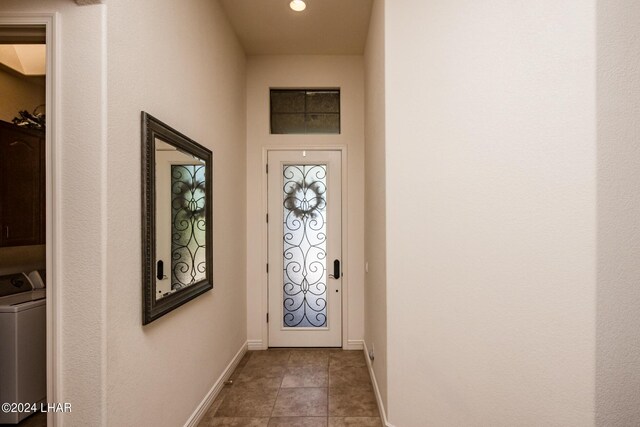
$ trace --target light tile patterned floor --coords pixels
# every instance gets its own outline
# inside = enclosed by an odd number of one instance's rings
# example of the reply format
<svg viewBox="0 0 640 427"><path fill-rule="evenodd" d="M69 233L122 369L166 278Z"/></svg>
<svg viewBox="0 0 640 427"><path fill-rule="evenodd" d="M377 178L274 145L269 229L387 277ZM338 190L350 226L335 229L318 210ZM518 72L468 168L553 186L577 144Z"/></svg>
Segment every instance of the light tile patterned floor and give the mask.
<svg viewBox="0 0 640 427"><path fill-rule="evenodd" d="M266 351L253 351L246 354L232 375L233 385L225 387L213 403L200 423L200 427L218 426L241 427L382 427L363 351L344 351L336 349L271 349Z"/></svg>

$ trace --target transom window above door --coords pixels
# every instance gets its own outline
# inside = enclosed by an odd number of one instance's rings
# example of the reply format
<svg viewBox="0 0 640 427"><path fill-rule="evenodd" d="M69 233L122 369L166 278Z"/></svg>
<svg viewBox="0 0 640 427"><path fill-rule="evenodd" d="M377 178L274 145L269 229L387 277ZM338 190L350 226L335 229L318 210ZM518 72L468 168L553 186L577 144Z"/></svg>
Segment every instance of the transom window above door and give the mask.
<svg viewBox="0 0 640 427"><path fill-rule="evenodd" d="M271 134L340 134L340 89L270 89Z"/></svg>

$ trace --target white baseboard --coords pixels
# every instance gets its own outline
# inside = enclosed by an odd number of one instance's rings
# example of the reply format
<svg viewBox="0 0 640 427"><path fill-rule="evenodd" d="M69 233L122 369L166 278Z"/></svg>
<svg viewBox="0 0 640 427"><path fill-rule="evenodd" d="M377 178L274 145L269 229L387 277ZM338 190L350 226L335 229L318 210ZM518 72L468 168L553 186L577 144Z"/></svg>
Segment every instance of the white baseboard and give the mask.
<svg viewBox="0 0 640 427"><path fill-rule="evenodd" d="M383 403L373 367L368 355L369 355L369 351L366 344L366 341L362 341L364 349L365 356L374 391L378 405L381 420L386 427L396 427L388 421L385 408Z"/></svg>
<svg viewBox="0 0 640 427"><path fill-rule="evenodd" d="M346 350L363 350L364 348L364 341L362 340L348 340L347 343L346 347L343 348Z"/></svg>
<svg viewBox="0 0 640 427"><path fill-rule="evenodd" d="M266 350L268 347L264 345L263 341L261 340L249 340L247 341L248 345L248 350Z"/></svg>
<svg viewBox="0 0 640 427"><path fill-rule="evenodd" d="M224 382L229 378L247 351L247 342L245 342L236 354L201 402L185 424L185 427L196 427L202 419L217 396L224 386Z"/></svg>

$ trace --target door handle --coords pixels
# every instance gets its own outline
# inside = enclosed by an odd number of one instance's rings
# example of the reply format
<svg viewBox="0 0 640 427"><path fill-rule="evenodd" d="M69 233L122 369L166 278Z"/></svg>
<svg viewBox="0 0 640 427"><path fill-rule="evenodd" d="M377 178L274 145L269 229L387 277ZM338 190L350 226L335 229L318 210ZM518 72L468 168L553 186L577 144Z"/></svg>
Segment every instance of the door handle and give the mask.
<svg viewBox="0 0 640 427"><path fill-rule="evenodd" d="M333 263L333 274L330 274L329 277L335 279L340 279L341 277L340 265L340 261L337 259L335 259Z"/></svg>
<svg viewBox="0 0 640 427"><path fill-rule="evenodd" d="M158 260L157 263L157 279L159 280L163 280L164 278L163 270L164 264L162 260Z"/></svg>

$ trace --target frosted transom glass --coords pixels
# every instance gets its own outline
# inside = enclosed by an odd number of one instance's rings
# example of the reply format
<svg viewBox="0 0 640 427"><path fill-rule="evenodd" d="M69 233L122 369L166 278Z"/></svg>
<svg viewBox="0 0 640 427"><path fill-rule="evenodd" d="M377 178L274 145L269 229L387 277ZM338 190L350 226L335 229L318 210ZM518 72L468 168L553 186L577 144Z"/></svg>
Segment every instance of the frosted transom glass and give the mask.
<svg viewBox="0 0 640 427"><path fill-rule="evenodd" d="M326 165L284 165L283 170L283 214L283 272L284 276L283 289L283 327L325 327L327 319L327 283L326 252L327 224L326 220L327 170Z"/></svg>
<svg viewBox="0 0 640 427"><path fill-rule="evenodd" d="M270 93L271 121L271 134L340 134L340 90L336 89L271 89Z"/></svg>

